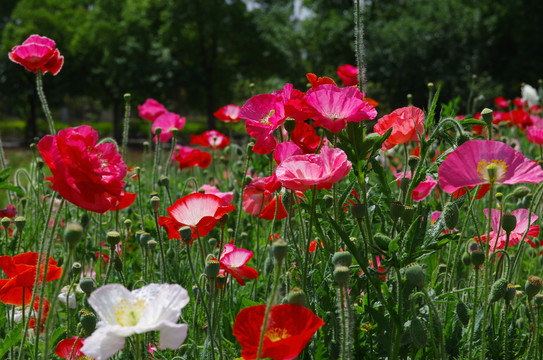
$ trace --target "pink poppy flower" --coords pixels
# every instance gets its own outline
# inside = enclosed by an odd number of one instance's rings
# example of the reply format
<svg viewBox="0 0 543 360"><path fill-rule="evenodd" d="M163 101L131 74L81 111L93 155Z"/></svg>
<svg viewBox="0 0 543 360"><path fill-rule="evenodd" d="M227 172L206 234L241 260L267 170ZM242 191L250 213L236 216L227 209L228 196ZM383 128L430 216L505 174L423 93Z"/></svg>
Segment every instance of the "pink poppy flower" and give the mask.
<svg viewBox="0 0 543 360"><path fill-rule="evenodd" d="M308 115L305 111L304 106L304 99L305 93L297 89L294 89L292 84L288 83L281 90L271 93L279 98L280 98L284 106L285 118L291 118L297 121L303 121L309 119Z"/></svg>
<svg viewBox="0 0 543 360"><path fill-rule="evenodd" d="M200 187L200 190L203 190L205 194L211 194L219 197L222 201L220 205L223 206L227 206L232 202L233 198L233 191L227 192L221 192L214 186L213 186L205 184Z"/></svg>
<svg viewBox="0 0 543 360"><path fill-rule="evenodd" d="M246 120L246 129L249 135L256 139L256 142L253 151L261 155L270 153L276 146L278 142L273 135L273 131L277 129L285 120L285 115L284 106L280 98L272 94L262 94L251 97L242 107L240 113L240 117Z"/></svg>
<svg viewBox="0 0 543 360"><path fill-rule="evenodd" d="M153 122L161 115L168 112L164 106L154 99L148 98L143 105L138 105L139 116L144 119Z"/></svg>
<svg viewBox="0 0 543 360"><path fill-rule="evenodd" d="M285 159L291 156L296 155L302 155L303 153L299 146L292 142L286 142L278 144L273 154L273 157L277 163L278 164L279 164Z"/></svg>
<svg viewBox="0 0 543 360"><path fill-rule="evenodd" d="M431 192L438 183L433 178L426 174L426 180L423 181L413 190L412 195L413 200L417 202L422 200L426 198ZM404 173L395 173L394 175L397 180L399 186L401 179L404 177ZM405 178L411 179L411 171L406 171Z"/></svg>
<svg viewBox="0 0 543 360"><path fill-rule="evenodd" d="M226 123L234 122L238 122L241 120L240 115L239 117L241 108L238 105L230 104L222 107L216 111L213 115L222 121Z"/></svg>
<svg viewBox="0 0 543 360"><path fill-rule="evenodd" d="M526 129L526 134L527 138L531 143L536 144L543 145L543 126L528 126Z"/></svg>
<svg viewBox="0 0 543 360"><path fill-rule="evenodd" d="M34 34L28 38L20 45L15 46L9 54L9 59L14 62L24 66L26 70L36 73L39 69L43 73L51 72L52 75L56 75L61 69L63 65L64 57L60 55L59 51L56 47L55 42L49 38Z"/></svg>
<svg viewBox="0 0 543 360"><path fill-rule="evenodd" d="M509 102L503 97L501 96L494 99L494 103L500 108L503 109L508 108L509 104Z"/></svg>
<svg viewBox="0 0 543 360"><path fill-rule="evenodd" d="M380 135L384 134L391 128L393 129L391 134L387 140L382 144L382 150L388 150L399 144L403 144L407 142L418 138L418 133L422 134L424 130L424 114L422 110L413 106L396 109L391 113L380 118L374 127L374 131Z"/></svg>
<svg viewBox="0 0 543 360"><path fill-rule="evenodd" d="M184 226L189 226L192 231L192 238L194 239L198 237L207 235L224 215L234 210L235 205L221 206L222 199L215 195L198 193L194 193L185 196L177 201L171 206L167 210L170 217L163 216L159 217L159 225L165 227L168 233L169 239L180 239L179 229Z"/></svg>
<svg viewBox="0 0 543 360"><path fill-rule="evenodd" d="M287 189L304 191L316 185L318 190L324 188L329 190L333 184L341 180L350 172L352 165L348 159L344 151L338 148L330 148L327 146L323 146L319 154L294 155L284 160L276 169L276 176L283 186Z"/></svg>
<svg viewBox="0 0 543 360"><path fill-rule="evenodd" d="M358 89L353 87L340 88L330 84L325 84L318 87L307 93L305 99L308 115L315 120L314 126L322 126L335 133L341 131L349 121L358 122L364 120L373 119L377 116L377 112L374 107L362 100L362 95Z"/></svg>
<svg viewBox="0 0 543 360"><path fill-rule="evenodd" d="M181 117L177 114L169 112L165 112L158 116L153 123L152 130L153 134L156 134L156 129L161 127L161 132L159 142L166 142L170 140L173 135L172 130L181 130L184 126L186 121L185 117ZM157 135L153 139L154 142L157 142Z"/></svg>
<svg viewBox="0 0 543 360"><path fill-rule="evenodd" d="M538 236L540 230L538 225L531 225L538 220L538 216L532 212L530 219L530 223L528 225L529 210L520 208L510 213L516 217L517 223L515 229L511 232L508 244L508 247L512 247L520 242L525 232L528 232L525 240L534 248L538 247L528 238L534 238ZM497 209L492 209L490 221L492 230L490 233L489 248L490 253L496 249L504 249L507 241L507 236L504 230L499 228L500 222L500 211ZM486 243L488 234L482 234L480 240ZM486 217L488 218L489 214L488 208L483 210Z"/></svg>
<svg viewBox="0 0 543 360"><path fill-rule="evenodd" d="M225 244L224 249L219 260L220 264L220 268L231 274L234 279L241 285L245 285L245 278L250 279L254 279L258 278L258 273L255 269L248 266L246 264L253 256L253 252L245 249L238 249L235 245L229 244Z"/></svg>
<svg viewBox="0 0 543 360"><path fill-rule="evenodd" d="M350 86L357 85L358 83L358 68L352 65L348 64L344 64L344 65L338 67L337 69L337 73L339 77L340 77L342 81L344 86Z"/></svg>
<svg viewBox="0 0 543 360"><path fill-rule="evenodd" d="M243 195L243 208L246 213L253 215L259 215L270 203L273 199L273 192L279 188L280 185L275 174L269 177L256 177L245 187Z"/></svg>
<svg viewBox="0 0 543 360"><path fill-rule="evenodd" d="M438 170L439 180L439 185L443 191L450 193L467 186L473 186L495 182L508 185L519 183L538 183L543 181L543 171L537 163L523 156L520 152L516 151L508 145L498 141L472 140L466 142L454 150L443 162Z"/></svg>
<svg viewBox="0 0 543 360"><path fill-rule="evenodd" d="M200 135L191 135L190 145L199 145L205 147L209 147L213 149L221 149L225 147L230 144L230 139L225 135L215 130L206 131Z"/></svg>

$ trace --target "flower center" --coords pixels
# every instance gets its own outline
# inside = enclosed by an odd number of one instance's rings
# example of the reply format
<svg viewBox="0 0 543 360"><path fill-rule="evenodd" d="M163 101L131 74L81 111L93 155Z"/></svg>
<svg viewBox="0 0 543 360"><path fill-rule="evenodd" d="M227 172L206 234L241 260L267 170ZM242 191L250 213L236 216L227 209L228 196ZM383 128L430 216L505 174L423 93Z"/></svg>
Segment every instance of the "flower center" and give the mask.
<svg viewBox="0 0 543 360"><path fill-rule="evenodd" d="M271 116L275 113L275 110L271 110L265 117L260 120L260 124L261 123L265 125L270 125L269 118L270 120Z"/></svg>
<svg viewBox="0 0 543 360"><path fill-rule="evenodd" d="M117 322L122 326L133 326L137 325L143 314L147 304L145 300L136 299L132 300L122 299L117 305L115 310Z"/></svg>
<svg viewBox="0 0 543 360"><path fill-rule="evenodd" d="M504 179L507 172L507 166L504 160L495 159L490 161L484 160L479 161L477 169L480 178L490 183L499 182Z"/></svg>
<svg viewBox="0 0 543 360"><path fill-rule="evenodd" d="M275 342L285 339L291 336L292 335L288 334L287 329L274 327L269 329L265 332L265 335L270 341Z"/></svg>

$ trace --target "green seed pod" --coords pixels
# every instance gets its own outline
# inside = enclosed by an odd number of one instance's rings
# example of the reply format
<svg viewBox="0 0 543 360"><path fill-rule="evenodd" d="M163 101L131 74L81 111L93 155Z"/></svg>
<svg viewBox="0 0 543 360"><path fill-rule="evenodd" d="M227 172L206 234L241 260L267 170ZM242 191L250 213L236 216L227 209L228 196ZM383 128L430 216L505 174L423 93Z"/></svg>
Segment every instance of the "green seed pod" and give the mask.
<svg viewBox="0 0 543 360"><path fill-rule="evenodd" d="M525 197L530 194L530 190L528 187L524 186L519 186L514 190L513 195L514 196L520 199Z"/></svg>
<svg viewBox="0 0 543 360"><path fill-rule="evenodd" d="M67 242L70 249L74 249L81 240L83 236L83 228L80 224L74 223L70 223L66 225L63 236L65 241Z"/></svg>
<svg viewBox="0 0 543 360"><path fill-rule="evenodd" d="M404 205L400 202L392 202L390 206L390 209L393 220L398 220L401 216L403 213L405 208Z"/></svg>
<svg viewBox="0 0 543 360"><path fill-rule="evenodd" d="M492 303L497 301L504 297L507 291L507 288L508 282L506 279L502 278L503 279L499 279L492 285L489 297L489 302Z"/></svg>
<svg viewBox="0 0 543 360"><path fill-rule="evenodd" d="M96 322L97 324L96 316L94 313L85 309L81 309L79 313L80 318L80 322L85 333L87 337L91 335L94 331L96 328Z"/></svg>
<svg viewBox="0 0 543 360"><path fill-rule="evenodd" d="M132 221L129 219L124 220L124 223L123 223L126 230L130 230L130 229L132 225Z"/></svg>
<svg viewBox="0 0 543 360"><path fill-rule="evenodd" d="M453 202L448 202L445 206L443 212L444 221L446 226L449 230L453 230L457 225L459 220L459 210L457 204Z"/></svg>
<svg viewBox="0 0 543 360"><path fill-rule="evenodd" d="M306 305L306 296L304 292L300 289L296 287L289 292L288 297L288 303L290 304L304 306Z"/></svg>
<svg viewBox="0 0 543 360"><path fill-rule="evenodd" d="M78 262L74 262L72 265L72 273L74 277L79 276L77 275L81 274L82 268L81 264Z"/></svg>
<svg viewBox="0 0 543 360"><path fill-rule="evenodd" d="M160 206L160 198L157 196L153 196L150 200L151 206L153 210L155 213L159 211L158 210Z"/></svg>
<svg viewBox="0 0 543 360"><path fill-rule="evenodd" d="M492 126L493 120L493 113L491 109L487 108L486 108L481 111L481 115L483 120L487 125L488 126Z"/></svg>
<svg viewBox="0 0 543 360"><path fill-rule="evenodd" d="M166 176L161 176L158 181L159 186L161 186L167 188L169 187L170 181L169 183L169 178Z"/></svg>
<svg viewBox="0 0 543 360"><path fill-rule="evenodd" d="M415 263L408 265L406 269L405 270L406 277L409 282L411 284L420 288L424 287L425 275L425 274L422 268L419 264Z"/></svg>
<svg viewBox="0 0 543 360"><path fill-rule="evenodd" d="M475 268L479 268L484 262L485 258L485 254L480 250L476 250L471 253L471 261Z"/></svg>
<svg viewBox="0 0 543 360"><path fill-rule="evenodd" d="M537 307L541 307L543 304L543 295L541 294L536 294L534 298L534 302Z"/></svg>
<svg viewBox="0 0 543 360"><path fill-rule="evenodd" d="M88 296L93 292L95 288L93 279L89 278L84 278L80 280L80 287L83 292Z"/></svg>
<svg viewBox="0 0 543 360"><path fill-rule="evenodd" d="M503 193L499 192L495 194L495 197L498 202L502 202L501 201L503 197Z"/></svg>
<svg viewBox="0 0 543 360"><path fill-rule="evenodd" d="M192 232L191 228L187 226L184 226L179 229L179 231L181 239L184 243L188 245L191 241L192 243Z"/></svg>
<svg viewBox="0 0 543 360"><path fill-rule="evenodd" d="M509 234L516 228L517 223L517 219L515 215L509 214L503 214L502 219L502 227L505 232Z"/></svg>
<svg viewBox="0 0 543 360"><path fill-rule="evenodd" d="M349 267L352 263L352 256L350 252L345 251L341 252L335 252L332 258L332 264L335 266L344 266Z"/></svg>
<svg viewBox="0 0 543 360"><path fill-rule="evenodd" d="M296 120L295 120L291 118L287 118L284 123L284 127L286 131L290 134L293 132L296 126Z"/></svg>
<svg viewBox="0 0 543 360"><path fill-rule="evenodd" d="M364 218L367 213L367 208L366 204L352 204L350 208L352 216L355 219L360 220L364 219Z"/></svg>
<svg viewBox="0 0 543 360"><path fill-rule="evenodd" d="M402 177L400 181L400 189L403 194L406 194L408 190L410 183L411 179L406 177Z"/></svg>
<svg viewBox="0 0 543 360"><path fill-rule="evenodd" d="M147 242L147 246L151 252L154 252L158 244L156 240L152 239Z"/></svg>
<svg viewBox="0 0 543 360"><path fill-rule="evenodd" d="M224 287L224 286L226 283L226 277L222 274L218 274L215 280L217 284L220 288Z"/></svg>
<svg viewBox="0 0 543 360"><path fill-rule="evenodd" d="M0 221L1 225L5 228L3 229L8 229L8 227L9 227L11 223L11 219L7 217L3 217Z"/></svg>
<svg viewBox="0 0 543 360"><path fill-rule="evenodd" d="M384 234L380 233L376 233L375 235L374 233L374 241L375 243L379 248L380 249L384 251L388 251L389 245L392 240L391 238Z"/></svg>
<svg viewBox="0 0 543 360"><path fill-rule="evenodd" d="M509 303L510 302L515 298L517 290L514 284L508 283L506 289L506 291L504 295L504 300Z"/></svg>
<svg viewBox="0 0 543 360"><path fill-rule="evenodd" d="M469 322L470 317L469 316L468 310L466 304L462 302L460 302L456 304L456 314L458 319L463 326L467 326Z"/></svg>
<svg viewBox="0 0 543 360"><path fill-rule="evenodd" d="M350 275L350 271L348 267L339 265L341 266L336 266L333 273L334 278L337 283L342 286L348 284Z"/></svg>
<svg viewBox="0 0 543 360"><path fill-rule="evenodd" d="M108 231L106 235L106 242L112 247L113 247L119 243L120 241L121 236L120 236L119 232L115 231Z"/></svg>
<svg viewBox="0 0 543 360"><path fill-rule="evenodd" d="M20 234L24 227L26 223L26 218L22 216L19 216L14 219L14 223L16 227L19 234Z"/></svg>
<svg viewBox="0 0 543 360"><path fill-rule="evenodd" d="M281 238L273 242L272 249L272 253L276 262L280 265L284 259L285 258L288 251L288 244Z"/></svg>
<svg viewBox="0 0 543 360"><path fill-rule="evenodd" d="M422 322L419 318L415 318L411 320L409 327L410 336L413 344L415 348L420 349L426 347L427 339L428 333L427 335L427 330Z"/></svg>
<svg viewBox="0 0 543 360"><path fill-rule="evenodd" d="M535 276L531 275L533 276L529 276L525 285L525 292L529 299L533 298L536 294L540 291L543 284L543 280L539 277Z"/></svg>
<svg viewBox="0 0 543 360"><path fill-rule="evenodd" d="M405 225L410 225L414 216L415 212L415 208L412 206L404 206L404 211L401 216L402 219Z"/></svg>
<svg viewBox="0 0 543 360"><path fill-rule="evenodd" d="M462 260L464 264L464 265L469 266L471 265L471 255L469 253L465 252L464 252L462 256Z"/></svg>
<svg viewBox="0 0 543 360"><path fill-rule="evenodd" d="M208 279L215 279L219 273L220 268L220 264L218 260L213 258L206 261L205 272Z"/></svg>

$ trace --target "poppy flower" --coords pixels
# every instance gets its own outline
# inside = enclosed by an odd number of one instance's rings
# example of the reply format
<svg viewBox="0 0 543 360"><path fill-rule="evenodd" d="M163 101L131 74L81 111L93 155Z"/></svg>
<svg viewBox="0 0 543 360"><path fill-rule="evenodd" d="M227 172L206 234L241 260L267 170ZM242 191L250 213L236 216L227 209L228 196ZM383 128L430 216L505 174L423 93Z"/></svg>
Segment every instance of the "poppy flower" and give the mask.
<svg viewBox="0 0 543 360"><path fill-rule="evenodd" d="M11 204L8 204L5 209L0 209L0 218L7 217L11 219L17 215L17 211L15 207Z"/></svg>
<svg viewBox="0 0 543 360"><path fill-rule="evenodd" d="M534 144L536 144L543 145L543 127L541 126L528 126L526 129L526 134L528 141Z"/></svg>
<svg viewBox="0 0 543 360"><path fill-rule="evenodd" d="M288 215L283 203L281 195L275 195L272 199L262 210L259 215L259 217L268 220L281 220L287 217Z"/></svg>
<svg viewBox="0 0 543 360"><path fill-rule="evenodd" d="M314 127L304 122L297 122L294 130L292 131L290 140L298 146L302 150L304 154L315 153L321 143L321 137L318 136Z"/></svg>
<svg viewBox="0 0 543 360"><path fill-rule="evenodd" d="M288 360L296 358L303 349L309 342L314 333L323 325L324 321L307 308L299 305L285 304L273 306L270 311L264 335L262 351L262 358L270 358L276 360ZM244 309L237 315L232 332L242 346L241 356L245 359L256 359L258 350L261 331L267 305L256 305Z"/></svg>
<svg viewBox="0 0 543 360"><path fill-rule="evenodd" d="M214 186L205 184L200 187L199 191L204 191L204 194L210 194L218 196L222 200L221 205L222 206L227 206L232 203L233 197L233 191L225 192L221 192Z"/></svg>
<svg viewBox="0 0 543 360"><path fill-rule="evenodd" d="M160 127L161 131L159 142L166 142L170 140L173 136L173 130L181 130L184 126L186 121L185 117L181 117L177 114L169 112L165 112L158 116L153 123L152 128L153 134L156 134L156 129ZM155 135L153 139L154 142L157 142L157 136Z"/></svg>
<svg viewBox="0 0 543 360"><path fill-rule="evenodd" d="M74 337L60 341L56 347L55 352L59 357L71 360L78 360L89 359L81 350L84 343L85 339L74 336Z"/></svg>
<svg viewBox="0 0 543 360"><path fill-rule="evenodd" d="M189 147L178 145L176 145L176 151L174 155L173 160L175 160L179 163L179 167L181 170L185 168L195 167L206 168L210 165L211 160L211 156L209 153L196 149Z"/></svg>
<svg viewBox="0 0 543 360"><path fill-rule="evenodd" d="M238 122L242 119L239 116L241 108L238 105L230 104L222 107L212 114L220 120L226 123L234 122Z"/></svg>
<svg viewBox="0 0 543 360"><path fill-rule="evenodd" d="M250 279L254 279L258 278L258 273L255 269L248 266L246 264L253 256L253 252L245 249L238 249L235 245L229 244L224 244L224 250L221 255L219 261L221 269L229 273L240 285L244 286L245 282L244 278Z"/></svg>
<svg viewBox="0 0 543 360"><path fill-rule="evenodd" d="M309 248L309 252L312 253L317 249L317 245L321 248L323 249L324 247L324 243L323 245L322 239L319 244L317 239L314 239L314 240L310 242Z"/></svg>
<svg viewBox="0 0 543 360"><path fill-rule="evenodd" d="M0 267L9 279L0 279L0 302L7 304L18 305L23 305L23 293L24 291L25 305L28 305L31 301L37 268L39 253L35 252L28 252L11 257L7 255L0 256ZM52 281L60 278L62 274L62 268L57 266L57 262L53 258L49 258L47 265L47 269L45 269L45 259L42 259L42 263L40 266L39 283L41 284L44 271L46 271L46 281Z"/></svg>
<svg viewBox="0 0 543 360"><path fill-rule="evenodd" d="M167 210L170 217L159 216L159 225L166 228L170 239L180 239L179 229L184 226L189 226L192 231L192 238L194 239L198 237L207 235L224 215L234 210L235 205L221 206L222 199L215 195L198 193L194 193L185 196L177 201L171 206Z"/></svg>
<svg viewBox="0 0 543 360"><path fill-rule="evenodd" d="M431 192L437 184L437 183L433 178L426 174L426 179L420 182L418 186L412 190L412 196L413 200L417 202L422 200L426 198ZM395 177L399 186L401 180L404 176L404 173L395 173ZM405 174L405 178L411 179L411 172L408 170Z"/></svg>
<svg viewBox="0 0 543 360"><path fill-rule="evenodd" d="M321 85L328 84L332 84L330 85L338 86L337 85L334 80L328 77L318 77L316 74L312 73L308 73L307 72L306 77L310 84L312 88L315 88Z"/></svg>
<svg viewBox="0 0 543 360"><path fill-rule="evenodd" d="M279 144L278 144L273 154L273 157L277 164L279 164L285 159L291 156L296 155L302 155L303 153L299 146L292 142L284 142Z"/></svg>
<svg viewBox="0 0 543 360"><path fill-rule="evenodd" d="M53 176L45 179L51 181L51 188L56 191L65 199L75 205L87 210L99 213L104 213L112 207L112 197L120 201L123 194L124 178L127 172L127 168L114 144L108 142L97 144L98 138L98 133L88 125L83 125L78 127L60 130L57 135L47 135L41 139L37 146L45 162L51 171Z"/></svg>
<svg viewBox="0 0 543 360"><path fill-rule="evenodd" d="M391 113L380 118L374 127L374 131L380 135L384 134L391 128L393 129L388 139L382 144L382 150L388 150L399 144L403 144L409 141L417 139L418 133L422 134L424 130L424 114L422 110L413 106L396 109Z"/></svg>
<svg viewBox="0 0 543 360"><path fill-rule="evenodd" d="M288 216L280 197L277 203L278 196L274 196L273 193L281 186L275 174L269 177L255 177L244 189L242 200L243 208L246 213L253 215L259 215L259 217L268 220L277 219L275 220L280 220ZM277 210L277 217L276 214L276 207L279 206Z"/></svg>
<svg viewBox="0 0 543 360"><path fill-rule="evenodd" d="M494 99L494 102L499 108L504 109L505 109L509 107L509 102L503 97L501 96Z"/></svg>
<svg viewBox="0 0 543 360"><path fill-rule="evenodd" d="M490 189L490 184L485 184L481 185L476 195L475 194L475 199L479 200L479 199L483 198ZM466 194L466 191L464 187L453 192L453 199L457 199L461 197ZM468 190L470 190L474 188L474 186L467 186Z"/></svg>
<svg viewBox="0 0 543 360"><path fill-rule="evenodd" d="M327 146L323 146L319 154L294 155L282 161L278 166L275 173L278 179L285 188L293 190L305 191L316 185L318 190L324 188L329 190L333 184L341 180L350 172L352 165L348 159L344 151L338 148L330 148Z"/></svg>
<svg viewBox="0 0 543 360"><path fill-rule="evenodd" d="M362 99L362 95L358 89L353 87L340 88L330 84L325 84L317 87L308 92L304 100L307 106L306 110L310 117L314 119L314 126L321 126L335 133L339 132L345 127L347 122L359 122L363 120L374 119L377 115L377 110Z"/></svg>
<svg viewBox="0 0 543 360"><path fill-rule="evenodd" d="M532 213L528 224L529 210L520 208L511 212L511 215L516 216L516 227L511 231L508 244L509 248L519 243L523 239L524 233L528 232L525 240L534 248L538 247L529 238L535 238L539 235L540 227L532 224L537 221L538 217L535 213ZM490 218L491 228L490 237L488 241L488 234L482 234L480 239L481 241L489 244L489 251L491 252L497 249L504 249L507 241L507 236L504 230L500 228L500 211L497 209L492 209ZM489 218L489 213L488 209L484 209L483 211L486 217Z"/></svg>
<svg viewBox="0 0 543 360"><path fill-rule="evenodd" d="M508 114L510 114L512 123L519 128L519 129L524 130L529 126L533 125L532 120L529 113L523 109L521 107L520 109L516 109L509 112Z"/></svg>
<svg viewBox="0 0 543 360"><path fill-rule="evenodd" d="M337 70L337 74L341 79L343 83L344 86L350 86L357 85L358 83L358 68L352 65L348 64L344 64L344 65L338 67Z"/></svg>
<svg viewBox="0 0 543 360"><path fill-rule="evenodd" d="M516 151L508 145L498 141L478 140L472 140L466 142L450 153L440 166L438 171L439 179L439 185L444 192L451 193L466 186L475 186L480 184L499 183L508 185L520 183L538 183L543 181L543 171L537 163L523 156L520 152Z"/></svg>
<svg viewBox="0 0 543 360"><path fill-rule="evenodd" d="M117 198L111 198L112 206L109 210L110 211L119 211L128 207L132 205L136 199L137 195L136 193L132 193L124 192L119 201Z"/></svg>
<svg viewBox="0 0 543 360"><path fill-rule="evenodd" d="M61 69L63 65L64 58L56 47L55 42L49 38L34 34L29 37L20 45L15 46L9 54L9 59L14 62L24 66L26 70L36 73L39 69L43 73L51 72L52 75L56 75Z"/></svg>
<svg viewBox="0 0 543 360"><path fill-rule="evenodd" d="M304 106L304 101L305 93L297 89L294 89L293 84L287 83L282 89L274 92L272 94L278 97L283 104L285 118L289 118L293 119L297 121L303 121L309 119L308 115L305 111Z"/></svg>
<svg viewBox="0 0 543 360"><path fill-rule="evenodd" d="M536 89L531 86L527 84L524 84L521 89L522 99L523 102L528 104L528 106L532 106L538 104L539 100L539 97Z"/></svg>
<svg viewBox="0 0 543 360"><path fill-rule="evenodd" d="M221 149L225 147L230 144L230 139L225 135L215 130L206 131L200 135L190 135L190 145L199 145L205 147L209 147L213 149Z"/></svg>
<svg viewBox="0 0 543 360"><path fill-rule="evenodd" d="M154 99L148 98L143 105L138 105L139 116L144 119L153 122L161 115L168 112L164 106Z"/></svg>
<svg viewBox="0 0 543 360"><path fill-rule="evenodd" d="M50 304L47 299L43 298L42 303L42 312L40 322L37 318L39 312L39 308L40 298L36 297L34 300L33 306L28 305L24 306L17 306L13 308L13 318L16 323L21 323L23 319L23 311L25 317L29 319L29 329L36 329L36 324L39 323L39 331L41 334L44 330L44 325L48 315L50 308Z"/></svg>
<svg viewBox="0 0 543 360"><path fill-rule="evenodd" d="M130 291L120 284L109 284L100 287L91 294L88 301L97 314L100 320L96 329L84 342L81 351L87 355L100 360L109 358L124 347L126 337L151 331L160 331L159 348L177 350L185 340L188 332L188 324L177 324L182 308L188 303L190 299L186 290L177 284L149 284L135 290Z"/></svg>

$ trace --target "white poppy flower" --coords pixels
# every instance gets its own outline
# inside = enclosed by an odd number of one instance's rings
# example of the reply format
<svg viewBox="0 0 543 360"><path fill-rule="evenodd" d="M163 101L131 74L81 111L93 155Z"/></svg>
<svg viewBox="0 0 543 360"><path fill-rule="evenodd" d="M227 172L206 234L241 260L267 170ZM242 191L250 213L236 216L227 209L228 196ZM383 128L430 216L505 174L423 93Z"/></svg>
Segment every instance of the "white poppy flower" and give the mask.
<svg viewBox="0 0 543 360"><path fill-rule="evenodd" d="M70 293L69 302L69 307L73 309L75 309L77 304L76 303L76 293L80 293L83 294L83 292L81 289L79 284L78 284L74 287L73 287ZM67 303L67 294L70 287L70 285L67 285L62 288L60 293L58 296L59 301L61 301L65 306Z"/></svg>
<svg viewBox="0 0 543 360"><path fill-rule="evenodd" d="M188 324L177 324L182 308L188 303L190 299L186 290L177 284L149 284L131 292L120 284L109 284L99 288L92 293L88 301L96 312L100 320L97 325L97 329L85 341L82 351L88 356L93 357L97 360L104 360L109 358L124 347L126 337L151 331L160 331L159 348L164 349L177 349L184 341L188 332Z"/></svg>
<svg viewBox="0 0 543 360"><path fill-rule="evenodd" d="M522 100L523 102L527 102L529 106L537 105L539 98L537 92L537 90L531 86L527 84L526 84L521 88Z"/></svg>

